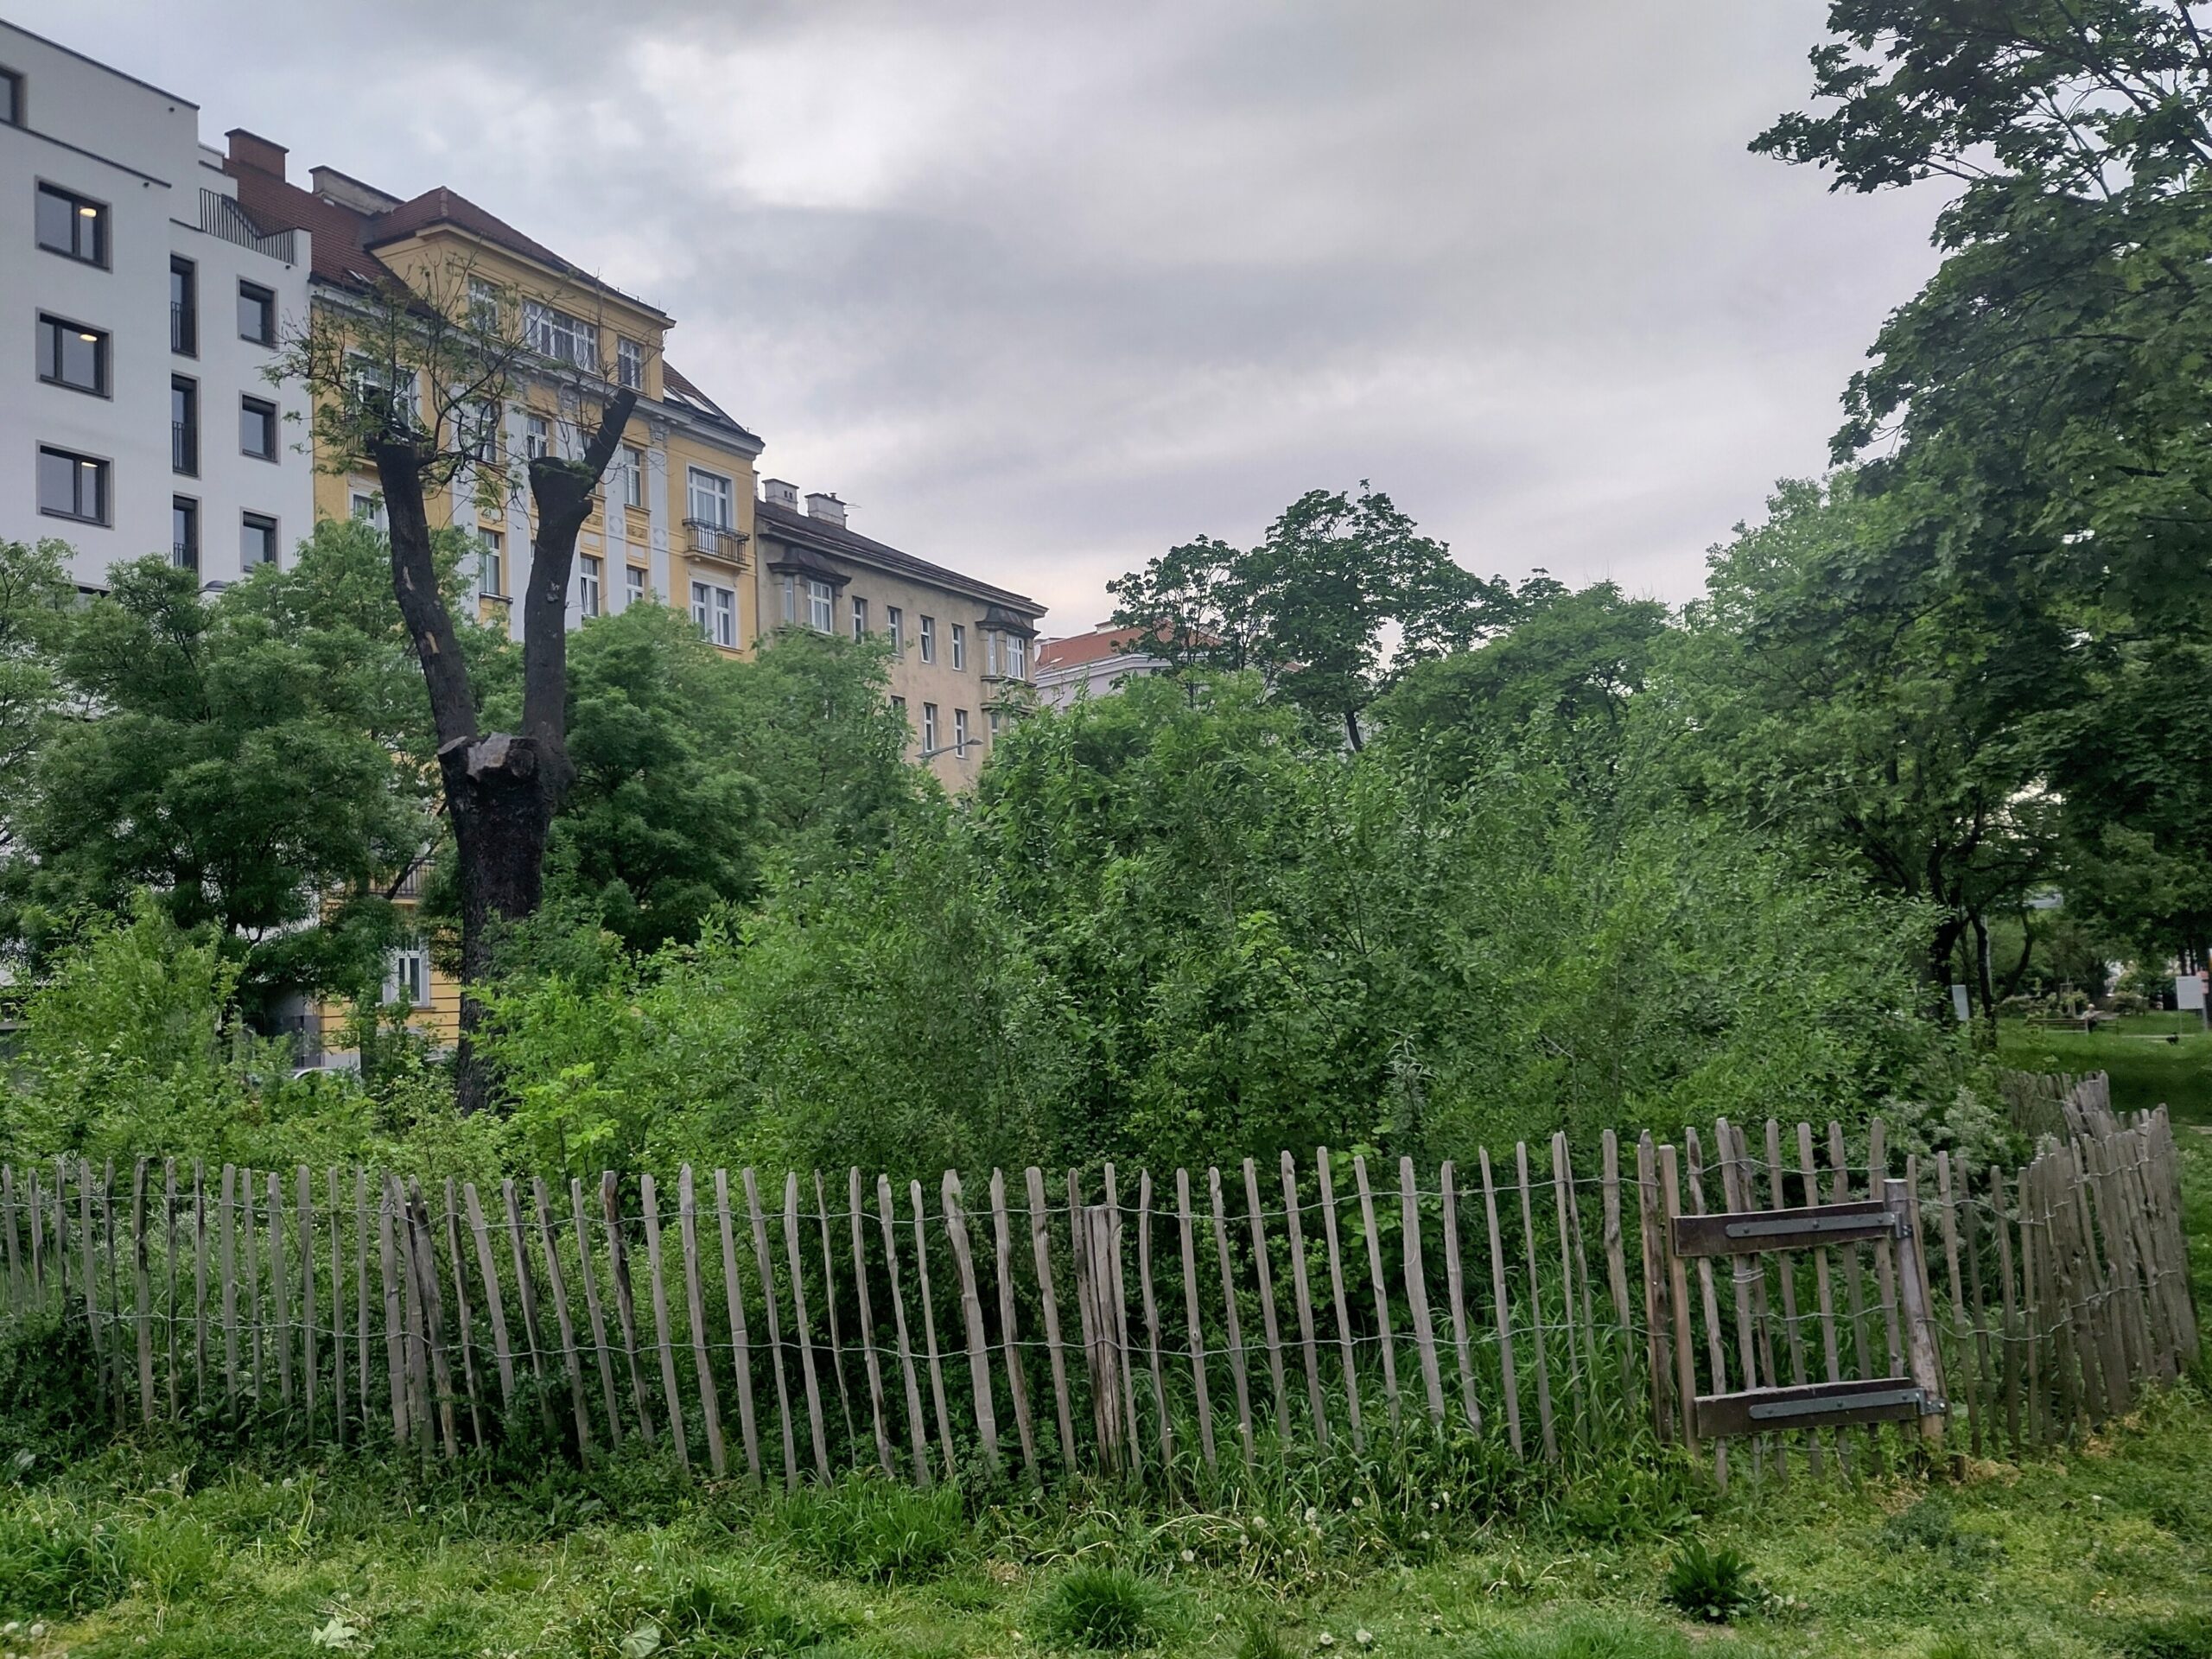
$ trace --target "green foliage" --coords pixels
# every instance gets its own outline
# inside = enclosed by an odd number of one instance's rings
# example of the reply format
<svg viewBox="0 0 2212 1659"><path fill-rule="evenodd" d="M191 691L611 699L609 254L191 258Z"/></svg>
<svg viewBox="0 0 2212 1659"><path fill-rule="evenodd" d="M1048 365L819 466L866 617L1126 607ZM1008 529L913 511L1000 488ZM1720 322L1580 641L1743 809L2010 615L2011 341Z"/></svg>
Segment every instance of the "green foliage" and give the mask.
<svg viewBox="0 0 2212 1659"><path fill-rule="evenodd" d="M109 1423L99 1382L99 1357L83 1325L44 1310L13 1317L0 1330L0 1468L10 1478L46 1475L86 1454L105 1437Z"/></svg>
<svg viewBox="0 0 2212 1659"><path fill-rule="evenodd" d="M129 1542L120 1529L102 1519L88 1517L73 1505L58 1502L20 1506L0 1519L0 1612L19 1618L86 1612L107 1605L123 1593L130 1580Z"/></svg>
<svg viewBox="0 0 2212 1659"><path fill-rule="evenodd" d="M748 1659L814 1649L846 1631L849 1622L786 1592L769 1577L730 1565L709 1566L659 1549L645 1572L617 1581L602 1628L610 1650L626 1659L649 1659L658 1654L697 1654L718 1659Z"/></svg>
<svg viewBox="0 0 2212 1659"><path fill-rule="evenodd" d="M836 1576L887 1583L923 1581L942 1573L969 1548L970 1535L959 1491L945 1485L922 1491L900 1483L865 1475L851 1475L830 1487L803 1486L768 1510L763 1517L764 1531L780 1536L810 1566Z"/></svg>
<svg viewBox="0 0 2212 1659"><path fill-rule="evenodd" d="M1470 1650L1478 1659L1677 1659L1693 1650L1679 1634L1630 1617L1584 1612L1551 1620L1534 1630L1487 1632Z"/></svg>
<svg viewBox="0 0 2212 1659"><path fill-rule="evenodd" d="M1961 1529L1951 1505L1940 1497L1925 1497L1887 1521L1881 1529L1882 1544L1896 1551L1924 1551L1945 1565L1961 1568L1982 1566L2003 1555L2002 1545L1985 1533Z"/></svg>
<svg viewBox="0 0 2212 1659"><path fill-rule="evenodd" d="M1235 1659L1300 1659L1300 1651L1271 1625L1256 1618L1247 1621L1239 1633L1234 1650Z"/></svg>
<svg viewBox="0 0 2212 1659"><path fill-rule="evenodd" d="M1039 1599L1035 1623L1046 1641L1067 1649L1101 1651L1128 1651L1160 1646L1173 1627L1170 1605L1166 1591L1124 1568L1107 1563L1088 1563L1071 1567L1054 1580Z"/></svg>
<svg viewBox="0 0 2212 1659"><path fill-rule="evenodd" d="M2129 1659L2212 1659L2212 1617L2197 1611L2158 1618L2133 1620L2120 1631L2117 1649Z"/></svg>
<svg viewBox="0 0 2212 1659"><path fill-rule="evenodd" d="M1683 1545L1667 1570L1661 1592L1663 1599L1683 1612L1711 1623L1726 1623L1755 1605L1761 1593L1752 1578L1750 1562L1731 1547L1711 1550L1701 1539L1692 1539Z"/></svg>
<svg viewBox="0 0 2212 1659"><path fill-rule="evenodd" d="M1211 537L1184 545L1108 585L1118 601L1113 626L1143 629L1143 637L1185 666L1259 670L1276 693L1328 731L1341 730L1356 749L1363 741L1361 716L1383 682L1385 629L1396 626L1401 661L1416 660L1467 645L1491 619L1491 608L1509 599L1503 583L1474 578L1380 492L1363 481L1357 493L1311 490L1285 509L1257 547L1240 551Z"/></svg>

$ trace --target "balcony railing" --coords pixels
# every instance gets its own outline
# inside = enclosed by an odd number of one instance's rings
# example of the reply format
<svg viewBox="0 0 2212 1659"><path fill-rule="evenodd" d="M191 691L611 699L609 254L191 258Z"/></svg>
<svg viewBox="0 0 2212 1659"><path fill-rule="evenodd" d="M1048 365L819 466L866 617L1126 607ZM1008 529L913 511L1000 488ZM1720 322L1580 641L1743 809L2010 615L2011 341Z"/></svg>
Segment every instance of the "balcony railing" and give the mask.
<svg viewBox="0 0 2212 1659"><path fill-rule="evenodd" d="M215 190L200 188L200 228L207 232L289 264L295 262L296 238L293 231L287 229L264 234L258 230L235 201Z"/></svg>
<svg viewBox="0 0 2212 1659"><path fill-rule="evenodd" d="M171 350L175 353L189 356L196 354L196 318L194 308L190 303L173 300L170 306Z"/></svg>
<svg viewBox="0 0 2212 1659"><path fill-rule="evenodd" d="M199 471L197 428L191 424L172 422L172 466L175 473L195 476Z"/></svg>
<svg viewBox="0 0 2212 1659"><path fill-rule="evenodd" d="M744 534L728 526L708 520L687 518L683 524L689 537L689 550L692 556L737 565L742 563L742 550L747 538Z"/></svg>

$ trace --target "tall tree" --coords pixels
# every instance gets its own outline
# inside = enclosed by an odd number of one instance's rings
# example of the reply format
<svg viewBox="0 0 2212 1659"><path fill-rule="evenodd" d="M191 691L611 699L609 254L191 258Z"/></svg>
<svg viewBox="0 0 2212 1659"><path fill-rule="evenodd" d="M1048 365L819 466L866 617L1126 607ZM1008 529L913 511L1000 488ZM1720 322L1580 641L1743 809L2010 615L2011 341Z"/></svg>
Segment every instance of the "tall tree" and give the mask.
<svg viewBox="0 0 2212 1659"><path fill-rule="evenodd" d="M56 651L68 625L75 592L66 574L66 544L48 540L35 545L0 541L0 857L5 857L16 841L17 822L36 757L62 694Z"/></svg>
<svg viewBox="0 0 2212 1659"><path fill-rule="evenodd" d="M1320 721L1341 727L1353 750L1364 743L1361 716L1383 685L1389 668L1467 645L1497 620L1496 607L1510 598L1502 581L1478 578L1452 560L1445 543L1427 536L1384 494L1363 481L1357 493L1310 490L1284 511L1255 548L1240 550L1210 537L1185 544L1108 585L1118 601L1112 624L1141 630L1134 649L1164 647L1181 665L1261 670L1274 694Z"/></svg>
<svg viewBox="0 0 2212 1659"><path fill-rule="evenodd" d="M486 1103L488 1083L470 1040L481 1014L474 988L490 968L494 925L528 918L541 901L550 828L576 775L568 748L567 601L578 535L596 505L601 480L625 433L638 394L582 364L556 362L536 353L522 327L520 300L460 262L427 271L415 288L391 283L343 308L324 308L293 344L284 367L314 392L322 465L375 469L388 516L392 587L429 692L440 779L457 861L462 994L456 1093L465 1111ZM458 480L486 501L526 485L533 509L532 556L522 601L522 693L517 731L484 731L480 695L437 575L429 501ZM517 466L499 440L508 403L535 395L535 405L563 424L562 442Z"/></svg>

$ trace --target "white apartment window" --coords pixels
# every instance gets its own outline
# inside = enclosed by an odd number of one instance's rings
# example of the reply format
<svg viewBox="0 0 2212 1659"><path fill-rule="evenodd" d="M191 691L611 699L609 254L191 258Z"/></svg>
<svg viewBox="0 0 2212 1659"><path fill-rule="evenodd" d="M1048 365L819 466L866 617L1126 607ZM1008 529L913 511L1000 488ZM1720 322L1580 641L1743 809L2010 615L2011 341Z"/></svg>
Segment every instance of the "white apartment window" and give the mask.
<svg viewBox="0 0 2212 1659"><path fill-rule="evenodd" d="M646 598L648 572L644 567L634 564L627 564L625 570L626 605L641 602Z"/></svg>
<svg viewBox="0 0 2212 1659"><path fill-rule="evenodd" d="M809 626L819 632L830 632L834 626L834 591L829 582L810 579L807 583Z"/></svg>
<svg viewBox="0 0 2212 1659"><path fill-rule="evenodd" d="M278 558L278 523L273 517L245 512L241 518L240 556L242 567L248 569L262 564L275 564Z"/></svg>
<svg viewBox="0 0 2212 1659"><path fill-rule="evenodd" d="M797 620L797 578L786 574L781 580L781 620L785 626L795 626Z"/></svg>
<svg viewBox="0 0 2212 1659"><path fill-rule="evenodd" d="M933 617L925 614L919 616L918 627L919 656L924 663L933 663L935 659L935 625Z"/></svg>
<svg viewBox="0 0 2212 1659"><path fill-rule="evenodd" d="M484 333L496 332L499 325L501 312L501 292L495 283L483 277L471 276L468 279L468 320L472 327Z"/></svg>
<svg viewBox="0 0 2212 1659"><path fill-rule="evenodd" d="M1000 675L1001 655L1001 637L996 632L986 631L986 677L996 677Z"/></svg>
<svg viewBox="0 0 2212 1659"><path fill-rule="evenodd" d="M624 505L628 507L642 509L645 505L645 475L646 459L645 451L639 447L626 444L621 448Z"/></svg>
<svg viewBox="0 0 2212 1659"><path fill-rule="evenodd" d="M956 671L965 670L965 630L963 625L955 623L950 626L950 666Z"/></svg>
<svg viewBox="0 0 2212 1659"><path fill-rule="evenodd" d="M887 608L887 631L890 645L894 654L903 655L905 648L904 619L902 607L893 606Z"/></svg>
<svg viewBox="0 0 2212 1659"><path fill-rule="evenodd" d="M50 185L38 186L35 212L36 240L41 248L79 261L104 267L108 264L108 207Z"/></svg>
<svg viewBox="0 0 2212 1659"><path fill-rule="evenodd" d="M498 531L480 526L476 532L479 544L477 563L477 591L481 597L503 597L506 592L504 577L504 535Z"/></svg>
<svg viewBox="0 0 2212 1659"><path fill-rule="evenodd" d="M240 452L245 455L274 461L278 458L278 411L275 404L247 396L240 400Z"/></svg>
<svg viewBox="0 0 2212 1659"><path fill-rule="evenodd" d="M429 1006L429 975L427 950L419 944L410 944L392 951L388 965L385 999L387 1003L398 1003L413 1008Z"/></svg>
<svg viewBox="0 0 2212 1659"><path fill-rule="evenodd" d="M903 696L894 695L890 699L891 707L897 713L904 722L907 717L907 700Z"/></svg>
<svg viewBox="0 0 2212 1659"><path fill-rule="evenodd" d="M863 640L868 632L868 601L863 598L855 595L851 601L851 620L853 639L856 643Z"/></svg>
<svg viewBox="0 0 2212 1659"><path fill-rule="evenodd" d="M264 346L276 344L276 301L273 290L243 280L238 288L238 324L240 339Z"/></svg>
<svg viewBox="0 0 2212 1659"><path fill-rule="evenodd" d="M967 709L961 709L954 710L954 735L956 747L963 758L968 741L969 717Z"/></svg>
<svg viewBox="0 0 2212 1659"><path fill-rule="evenodd" d="M618 382L623 387L642 390L644 386L645 348L641 343L627 338L619 338L617 352Z"/></svg>
<svg viewBox="0 0 2212 1659"><path fill-rule="evenodd" d="M548 458L552 452L550 421L543 416L530 415L525 417L524 445L525 459L531 460Z"/></svg>
<svg viewBox="0 0 2212 1659"><path fill-rule="evenodd" d="M988 730L995 740L1001 729L1001 715L1000 710L994 709L988 711Z"/></svg>
<svg viewBox="0 0 2212 1659"><path fill-rule="evenodd" d="M691 584L692 612L695 623L712 643L727 647L735 646L735 594L730 588L696 582Z"/></svg>
<svg viewBox="0 0 2212 1659"><path fill-rule="evenodd" d="M37 454L37 495L41 513L99 525L109 523L110 462L50 447L41 447Z"/></svg>
<svg viewBox="0 0 2212 1659"><path fill-rule="evenodd" d="M533 301L524 304L524 332L529 346L547 357L595 372L598 365L596 329L592 324L555 308Z"/></svg>
<svg viewBox="0 0 2212 1659"><path fill-rule="evenodd" d="M602 560L595 556L579 556L579 607L582 617L588 619L595 618L601 614L602 601Z"/></svg>
<svg viewBox="0 0 2212 1659"><path fill-rule="evenodd" d="M380 400L389 397L397 411L412 419L419 418L419 389L414 370L394 364L381 363L365 353L348 353L346 378L356 400L373 410Z"/></svg>
<svg viewBox="0 0 2212 1659"><path fill-rule="evenodd" d="M1008 636L1006 640L1006 673L1007 677L1020 680L1026 678L1026 643L1017 636Z"/></svg>
<svg viewBox="0 0 2212 1659"><path fill-rule="evenodd" d="M732 484L730 479L694 467L688 469L687 494L687 517L691 520L721 529L734 528Z"/></svg>
<svg viewBox="0 0 2212 1659"><path fill-rule="evenodd" d="M376 531L382 532L388 531L388 521L384 499L380 493L357 489L349 493L349 516L353 520L365 523Z"/></svg>
<svg viewBox="0 0 2212 1659"><path fill-rule="evenodd" d="M496 460L500 452L501 426L499 406L490 399L471 401L455 412L456 436L462 451L475 461L487 463Z"/></svg>
<svg viewBox="0 0 2212 1659"><path fill-rule="evenodd" d="M42 382L99 396L106 395L109 389L110 340L108 334L41 313L38 319L38 376Z"/></svg>
<svg viewBox="0 0 2212 1659"><path fill-rule="evenodd" d="M922 746L925 752L937 748L938 707L934 702L924 702Z"/></svg>

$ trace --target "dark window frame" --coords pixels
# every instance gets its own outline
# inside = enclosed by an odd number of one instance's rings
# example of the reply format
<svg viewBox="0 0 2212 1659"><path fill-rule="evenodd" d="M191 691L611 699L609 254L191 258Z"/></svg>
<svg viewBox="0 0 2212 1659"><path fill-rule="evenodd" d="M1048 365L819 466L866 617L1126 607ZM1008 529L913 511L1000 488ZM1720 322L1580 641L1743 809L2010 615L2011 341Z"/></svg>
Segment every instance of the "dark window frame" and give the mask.
<svg viewBox="0 0 2212 1659"><path fill-rule="evenodd" d="M198 270L196 262L180 255L172 254L169 264L172 285L170 305L170 334L172 354L191 358L197 358L198 328ZM175 278L184 277L184 293L181 302L176 295Z"/></svg>
<svg viewBox="0 0 2212 1659"><path fill-rule="evenodd" d="M200 533L200 502L195 498L176 495L172 499L172 563L177 567L196 572L200 569L202 543ZM180 542L176 532L181 515L188 529L187 537Z"/></svg>
<svg viewBox="0 0 2212 1659"><path fill-rule="evenodd" d="M98 498L96 512L89 514L77 510L66 511L48 505L41 489L37 510L45 516L105 527L112 523L112 460L44 443L38 445L39 460L50 456L64 460L79 468L88 466L92 468ZM74 502L78 494L73 474L71 494Z"/></svg>
<svg viewBox="0 0 2212 1659"><path fill-rule="evenodd" d="M279 520L275 515L244 511L240 521L240 552L242 572L249 572L263 564L275 564L278 563L280 552ZM266 557L251 559L247 558L245 538L249 532L265 533Z"/></svg>
<svg viewBox="0 0 2212 1659"><path fill-rule="evenodd" d="M19 129L28 127L25 106L25 78L22 72L4 67L0 67L0 83L4 83L10 92L5 116L0 118L0 125L11 125Z"/></svg>
<svg viewBox="0 0 2212 1659"><path fill-rule="evenodd" d="M37 321L39 360L37 376L39 382L87 395L111 399L111 333L53 314L41 311ZM60 372L60 364L58 353L54 359L54 372L48 372L48 330L96 336L94 385L86 385L64 377Z"/></svg>
<svg viewBox="0 0 2212 1659"><path fill-rule="evenodd" d="M68 205L73 232L70 246L62 247L47 240L35 222L35 238L41 250L102 270L111 269L111 205L61 186L40 180L35 186L37 197L53 197ZM86 207L98 210L91 218L94 227L95 252L89 255L78 251L76 232L80 229Z"/></svg>
<svg viewBox="0 0 2212 1659"><path fill-rule="evenodd" d="M171 457L173 472L181 476L200 477L200 414L198 381L191 377L173 375L171 387ZM187 396L187 419L179 423L175 412L175 396L181 390Z"/></svg>
<svg viewBox="0 0 2212 1659"><path fill-rule="evenodd" d="M238 335L241 340L265 346L276 345L276 296L274 290L263 285L241 279L238 285ZM257 306L262 319L263 333L251 333L245 327L246 305L251 302Z"/></svg>
<svg viewBox="0 0 2212 1659"><path fill-rule="evenodd" d="M270 400L242 394L239 405L240 424L240 454L245 457L276 462L281 455L281 412L277 404ZM265 451L247 447L245 422L250 416L258 416L264 424L269 447Z"/></svg>

